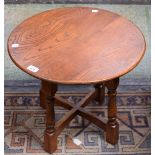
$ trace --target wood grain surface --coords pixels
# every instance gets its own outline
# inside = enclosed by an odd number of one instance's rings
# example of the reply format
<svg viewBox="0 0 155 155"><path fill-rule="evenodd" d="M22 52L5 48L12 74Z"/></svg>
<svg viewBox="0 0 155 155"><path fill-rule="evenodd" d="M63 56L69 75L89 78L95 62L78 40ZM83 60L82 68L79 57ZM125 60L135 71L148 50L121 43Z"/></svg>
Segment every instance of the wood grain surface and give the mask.
<svg viewBox="0 0 155 155"><path fill-rule="evenodd" d="M8 48L9 54L14 63L21 69L27 73L37 78L53 82L67 84L81 84L96 83L106 81L122 76L134 68L141 60L144 54L146 46L144 37L140 30L131 22L119 15L108 11L95 8L83 7L72 7L68 8L62 8L46 11L28 18L16 27L12 32L8 40ZM31 65L36 67L40 70L33 72L26 68Z"/></svg>

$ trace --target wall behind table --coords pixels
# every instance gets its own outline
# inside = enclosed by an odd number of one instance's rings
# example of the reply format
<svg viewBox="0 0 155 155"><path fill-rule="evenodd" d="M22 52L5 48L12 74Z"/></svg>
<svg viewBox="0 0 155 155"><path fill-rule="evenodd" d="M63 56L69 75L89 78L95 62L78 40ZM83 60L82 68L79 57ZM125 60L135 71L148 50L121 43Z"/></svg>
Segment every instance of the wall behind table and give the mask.
<svg viewBox="0 0 155 155"><path fill-rule="evenodd" d="M85 3L93 3L98 4L96 3L100 4L98 3L103 4L151 4L151 0L5 0L5 3L8 4L18 4L33 3L48 4L46 3L50 4L48 3L52 4L51 3L53 4L56 3L54 4L61 3L59 4L74 3L74 4L77 3L75 4L79 3L77 4L82 3L83 5L83 3L87 4Z"/></svg>

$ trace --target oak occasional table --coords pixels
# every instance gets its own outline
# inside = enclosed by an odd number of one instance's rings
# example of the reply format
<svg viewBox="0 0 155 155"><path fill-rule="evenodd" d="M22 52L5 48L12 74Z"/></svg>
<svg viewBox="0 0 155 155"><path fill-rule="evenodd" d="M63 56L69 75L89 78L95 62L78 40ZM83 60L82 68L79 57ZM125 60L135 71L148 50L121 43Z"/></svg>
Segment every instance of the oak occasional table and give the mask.
<svg viewBox="0 0 155 155"><path fill-rule="evenodd" d="M140 30L131 22L117 14L105 10L86 7L75 7L71 8L62 8L46 11L33 16L27 19L17 26L12 32L8 40L8 48L9 54L13 62L23 71L41 80L40 101L41 106L46 109L46 129L44 135L44 148L47 152L52 153L57 149L57 137L62 131L76 115L79 115L90 121L105 131L106 135L106 141L111 144L115 144L118 142L119 132L119 125L117 121L116 94L116 90L119 84L119 77L131 71L141 60L144 54L146 46L144 37ZM93 84L94 88L90 91L86 97L80 101L78 105L75 105L65 100L56 94L58 84ZM99 104L103 103L105 92L105 86L108 90L108 120L106 123L100 118L84 109L90 102L91 100L95 99ZM58 105L70 110L62 119L55 123L54 104Z"/></svg>

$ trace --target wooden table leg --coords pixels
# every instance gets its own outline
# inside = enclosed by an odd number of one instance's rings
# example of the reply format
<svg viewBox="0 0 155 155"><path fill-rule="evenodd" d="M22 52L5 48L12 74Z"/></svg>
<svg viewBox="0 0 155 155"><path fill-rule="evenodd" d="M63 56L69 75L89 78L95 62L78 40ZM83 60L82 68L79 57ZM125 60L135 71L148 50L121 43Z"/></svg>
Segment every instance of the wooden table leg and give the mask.
<svg viewBox="0 0 155 155"><path fill-rule="evenodd" d="M106 141L113 145L117 143L118 142L119 132L119 125L116 119L117 118L117 114L116 97L116 90L119 84L119 78L117 78L110 81L107 81L106 84L107 89L108 87L108 120L106 130Z"/></svg>
<svg viewBox="0 0 155 155"><path fill-rule="evenodd" d="M40 106L45 109L48 101L47 99L49 96L49 94L50 96L52 92L50 91L56 91L54 90L58 88L54 88L57 87L56 84L53 84L49 82L41 80L43 81L41 81L40 96Z"/></svg>
<svg viewBox="0 0 155 155"><path fill-rule="evenodd" d="M49 82L43 81L42 84L43 82L44 94L44 103L43 101L45 108L46 106L46 129L44 133L44 147L45 151L47 151L49 153L54 153L52 152L56 151L57 147L57 135L55 133L55 120L54 103L54 97L57 90L57 85ZM45 91L46 89L46 93Z"/></svg>
<svg viewBox="0 0 155 155"><path fill-rule="evenodd" d="M105 93L105 87L104 83L98 83L100 84L96 84L95 87L95 88L97 92L97 96L95 100L98 102L99 102L99 106L100 105L103 103L104 103Z"/></svg>
<svg viewBox="0 0 155 155"><path fill-rule="evenodd" d="M48 97L47 93L50 89L50 85L49 82L45 81L42 80L41 82L40 95L40 106L45 109L47 104L47 97Z"/></svg>
<svg viewBox="0 0 155 155"><path fill-rule="evenodd" d="M107 83L99 84L95 85L95 90L93 90L79 103L80 104L75 106L68 102L55 95L55 94L57 90L57 85L49 82L43 81L42 80L42 85L40 93L41 101L41 105L46 108L46 129L44 135L44 148L48 153L52 153L56 151L57 147L57 137L64 128L75 116L75 115L79 114L84 117L96 124L100 127L104 129L106 132L106 141L110 143L111 144L115 144L118 142L119 130L119 125L116 119L117 115L116 100L116 90L119 83L119 78L117 78L112 80L105 82ZM90 113L89 113L82 109L94 98L101 104L103 102L105 94L105 85L108 89L108 121L109 122L105 123L101 120L95 116ZM71 110L69 114L70 115L67 115L62 119L55 123L54 103L55 101L58 105L63 106L68 109Z"/></svg>

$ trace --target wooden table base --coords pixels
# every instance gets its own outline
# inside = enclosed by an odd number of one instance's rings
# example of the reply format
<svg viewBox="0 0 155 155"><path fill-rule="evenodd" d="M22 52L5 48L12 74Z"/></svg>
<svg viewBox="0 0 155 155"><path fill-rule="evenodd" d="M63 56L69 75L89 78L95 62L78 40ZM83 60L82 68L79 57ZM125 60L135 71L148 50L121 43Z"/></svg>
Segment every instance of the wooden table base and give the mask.
<svg viewBox="0 0 155 155"><path fill-rule="evenodd" d="M99 127L106 131L106 141L113 145L117 143L118 139L119 131L119 125L116 119L117 115L116 99L116 90L119 83L119 78L118 78L111 80L104 83L96 84L94 89L89 92L87 96L80 101L78 105L75 105L65 100L56 94L57 89L57 85L49 82L43 81L42 81L40 93L40 102L42 107L47 109L46 110L46 129L44 135L44 148L48 153L52 153L56 151L57 147L57 137L76 115L79 115L85 118ZM107 87L108 91L108 120L106 124L101 118L99 118L95 115L85 110L84 107L88 105L90 101L94 99L100 103L98 104L102 104L104 100L105 90L105 86ZM55 122L54 104L61 106L69 110L70 110L62 119L57 122Z"/></svg>

